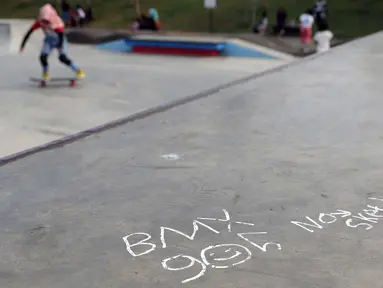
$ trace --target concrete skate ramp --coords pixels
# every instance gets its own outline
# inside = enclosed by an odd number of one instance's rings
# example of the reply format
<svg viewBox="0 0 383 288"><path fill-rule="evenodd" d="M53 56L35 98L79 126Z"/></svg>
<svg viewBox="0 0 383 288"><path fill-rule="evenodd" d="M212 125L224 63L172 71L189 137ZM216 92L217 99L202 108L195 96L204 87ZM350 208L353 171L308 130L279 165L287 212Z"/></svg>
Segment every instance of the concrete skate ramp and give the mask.
<svg viewBox="0 0 383 288"><path fill-rule="evenodd" d="M0 105L0 134L5 135L0 142L0 158L23 150L68 136L108 122L186 97L194 95L249 75L271 69L287 62L283 60L263 60L256 61L225 59L172 58L116 54L99 51L90 46L69 45L69 56L86 71L87 77L76 89L69 88L67 83L51 84L45 89L38 89L38 83L29 82L29 77L38 77L42 74L39 62L39 52L42 45L42 32L36 31L31 37L22 56L17 53L22 38L32 21L11 21L11 50L0 58L0 89L2 105ZM73 76L73 72L59 63L56 50L49 58L51 77Z"/></svg>
<svg viewBox="0 0 383 288"><path fill-rule="evenodd" d="M383 155L381 74L383 65L382 43L383 35L379 34L342 46L320 57L224 90L209 97L143 119L54 150L41 153L0 167L0 280L3 287L53 288L136 287L155 288L182 287L210 287L357 288L363 287L382 288L382 272L383 204L382 179ZM187 83L174 76L172 89L182 94ZM130 89L127 93L137 94L137 87ZM193 79L192 85L202 85Z"/></svg>
<svg viewBox="0 0 383 288"><path fill-rule="evenodd" d="M34 20L3 19L0 19L0 37L2 40L0 43L4 43L0 47L0 55L13 55L18 53L22 38L30 27ZM36 31L33 35L29 42L29 51L34 50L34 54L39 50L41 46L41 42L43 35L40 31Z"/></svg>

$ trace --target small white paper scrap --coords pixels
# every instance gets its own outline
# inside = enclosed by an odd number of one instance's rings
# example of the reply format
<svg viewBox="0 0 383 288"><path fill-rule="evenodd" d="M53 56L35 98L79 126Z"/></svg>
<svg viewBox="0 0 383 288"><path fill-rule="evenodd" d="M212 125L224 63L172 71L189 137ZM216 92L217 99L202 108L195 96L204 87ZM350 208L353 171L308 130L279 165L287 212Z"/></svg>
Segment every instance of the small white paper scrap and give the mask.
<svg viewBox="0 0 383 288"><path fill-rule="evenodd" d="M173 160L171 161L175 160L178 160L180 158L178 154L165 154L161 156L163 159L168 160Z"/></svg>

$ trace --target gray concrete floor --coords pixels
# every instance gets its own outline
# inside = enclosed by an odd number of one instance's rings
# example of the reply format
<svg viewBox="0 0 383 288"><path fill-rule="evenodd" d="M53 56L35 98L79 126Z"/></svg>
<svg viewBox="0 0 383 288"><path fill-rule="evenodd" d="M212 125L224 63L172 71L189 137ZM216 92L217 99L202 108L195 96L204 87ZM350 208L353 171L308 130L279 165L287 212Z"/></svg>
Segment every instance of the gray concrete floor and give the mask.
<svg viewBox="0 0 383 288"><path fill-rule="evenodd" d="M382 33L335 49L320 57L222 91L211 96L84 139L61 148L33 155L0 168L0 286L12 288L111 287L263 287L304 288L319 287L338 288L382 287L383 202L382 181L383 153L381 75L383 60ZM175 82L172 89L180 91L179 83Z"/></svg>
<svg viewBox="0 0 383 288"><path fill-rule="evenodd" d="M41 77L41 70L38 60L38 55L41 43L41 32L35 32L27 46L23 55L13 54L0 55L0 92L2 103L0 110L0 133L5 136L0 143L0 157L6 156L92 127L183 97L203 91L242 77L276 67L287 62L286 60L218 59L198 59L113 54L85 46L69 45L69 56L86 71L88 77L77 87L71 89L67 83L51 83L44 89L38 88L38 83L30 82L29 77ZM55 51L50 57L51 77L60 77L71 76L74 74L66 67L61 67ZM21 29L16 30L16 35L21 36L27 26L23 25ZM17 43L13 40L13 46L19 45L20 39Z"/></svg>

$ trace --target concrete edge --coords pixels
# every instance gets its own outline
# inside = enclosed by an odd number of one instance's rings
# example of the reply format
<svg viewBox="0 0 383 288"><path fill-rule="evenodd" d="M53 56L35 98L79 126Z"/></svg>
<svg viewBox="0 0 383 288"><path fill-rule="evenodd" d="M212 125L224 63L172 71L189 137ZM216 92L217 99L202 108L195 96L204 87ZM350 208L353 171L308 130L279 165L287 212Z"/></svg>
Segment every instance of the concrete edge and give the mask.
<svg viewBox="0 0 383 288"><path fill-rule="evenodd" d="M220 36L216 35L203 36L183 35L185 36L179 35L155 34L135 34L137 35L132 35L132 39L141 40L161 41L176 42L180 41L180 42L184 41L191 42L216 42L218 43L227 41L229 37Z"/></svg>
<svg viewBox="0 0 383 288"><path fill-rule="evenodd" d="M272 73L281 71L291 66L300 64L322 55L314 55L301 59L303 60L289 62L280 66L266 70L262 72L255 73L245 77L240 78L207 90L159 105L141 111L113 121L87 129L41 145L36 146L7 156L0 158L0 167L12 162L19 160L37 153L62 147L66 145L96 134L112 129L137 120L143 119L152 115L170 110L171 109L215 94L223 90L236 86Z"/></svg>

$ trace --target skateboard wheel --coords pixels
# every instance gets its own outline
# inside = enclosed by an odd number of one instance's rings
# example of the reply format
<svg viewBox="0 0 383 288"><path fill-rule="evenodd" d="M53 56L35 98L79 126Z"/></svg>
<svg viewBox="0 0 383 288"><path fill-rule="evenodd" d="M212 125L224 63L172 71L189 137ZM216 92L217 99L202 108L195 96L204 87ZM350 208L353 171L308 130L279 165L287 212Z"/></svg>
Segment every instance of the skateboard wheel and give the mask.
<svg viewBox="0 0 383 288"><path fill-rule="evenodd" d="M41 81L40 84L40 88L44 88L46 85L47 84L43 81Z"/></svg>
<svg viewBox="0 0 383 288"><path fill-rule="evenodd" d="M70 86L73 87L76 85L76 81L75 80L71 80L70 82Z"/></svg>

